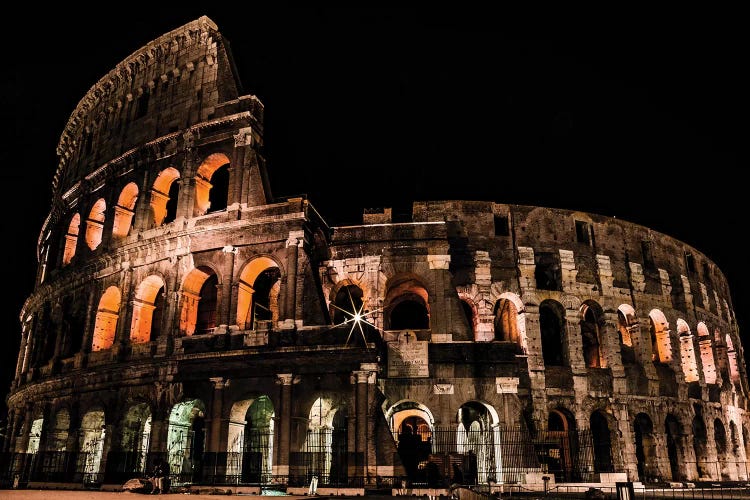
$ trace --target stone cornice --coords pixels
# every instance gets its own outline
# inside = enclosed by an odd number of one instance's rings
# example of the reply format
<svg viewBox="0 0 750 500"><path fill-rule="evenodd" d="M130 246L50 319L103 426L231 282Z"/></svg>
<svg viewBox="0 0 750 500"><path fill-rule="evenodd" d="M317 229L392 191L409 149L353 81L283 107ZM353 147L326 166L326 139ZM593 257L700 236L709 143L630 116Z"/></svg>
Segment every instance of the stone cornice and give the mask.
<svg viewBox="0 0 750 500"><path fill-rule="evenodd" d="M61 135L57 148L57 153L61 160L54 177L53 186L59 182L61 172L65 164L65 157L69 148L77 142L78 131L84 124L86 118L99 104L104 99L119 91L123 83L130 83L141 67L147 65L152 60L168 55L185 46L197 44L209 44L211 35L218 33L218 26L206 16L201 17L163 35L145 45L128 56L90 88L74 109Z"/></svg>

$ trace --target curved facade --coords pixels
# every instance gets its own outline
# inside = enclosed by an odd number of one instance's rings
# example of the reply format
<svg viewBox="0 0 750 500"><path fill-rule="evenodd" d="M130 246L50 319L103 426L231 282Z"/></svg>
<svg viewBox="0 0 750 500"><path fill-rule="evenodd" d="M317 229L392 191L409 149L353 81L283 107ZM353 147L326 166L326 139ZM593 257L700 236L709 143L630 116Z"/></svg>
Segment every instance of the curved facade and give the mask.
<svg viewBox="0 0 750 500"><path fill-rule="evenodd" d="M168 459L174 484L307 484L315 474L320 486L381 487L401 478L432 485L445 482L537 484L545 474L560 482L747 480L750 449L746 366L726 278L706 255L671 237L622 220L566 210L475 201L416 202L409 222L393 222L389 209L365 211L361 226L329 227L306 198L273 199L263 160L263 106L255 96L242 96L227 44L211 20L202 17L142 47L99 81L78 104L62 135L51 210L39 237L37 283L21 312L21 349L9 399L11 433L5 444L6 469L32 482L118 483L141 474L157 456Z"/></svg>

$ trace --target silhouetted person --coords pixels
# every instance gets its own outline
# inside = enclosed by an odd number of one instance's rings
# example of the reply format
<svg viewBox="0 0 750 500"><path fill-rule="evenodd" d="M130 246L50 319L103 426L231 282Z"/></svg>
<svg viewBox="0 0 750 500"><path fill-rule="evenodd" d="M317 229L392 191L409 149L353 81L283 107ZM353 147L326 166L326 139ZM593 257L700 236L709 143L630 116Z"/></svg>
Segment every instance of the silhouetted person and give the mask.
<svg viewBox="0 0 750 500"><path fill-rule="evenodd" d="M152 494L162 494L166 493L168 489L167 482L167 475L168 465L160 458L156 458L154 461L151 477L153 485Z"/></svg>
<svg viewBox="0 0 750 500"><path fill-rule="evenodd" d="M454 463L452 467L453 469L453 475L451 480L452 484L463 485L464 481L463 473L458 465L459 464Z"/></svg>

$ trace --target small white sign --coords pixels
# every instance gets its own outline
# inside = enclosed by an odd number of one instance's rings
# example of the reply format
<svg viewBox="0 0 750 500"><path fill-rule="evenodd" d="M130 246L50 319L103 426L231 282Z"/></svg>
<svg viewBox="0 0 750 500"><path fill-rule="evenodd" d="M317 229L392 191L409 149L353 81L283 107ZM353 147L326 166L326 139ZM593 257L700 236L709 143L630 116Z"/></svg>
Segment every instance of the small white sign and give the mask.
<svg viewBox="0 0 750 500"><path fill-rule="evenodd" d="M418 341L414 332L406 331L399 335L398 340L394 341L388 342L388 377L416 378L429 376L428 347L429 341Z"/></svg>

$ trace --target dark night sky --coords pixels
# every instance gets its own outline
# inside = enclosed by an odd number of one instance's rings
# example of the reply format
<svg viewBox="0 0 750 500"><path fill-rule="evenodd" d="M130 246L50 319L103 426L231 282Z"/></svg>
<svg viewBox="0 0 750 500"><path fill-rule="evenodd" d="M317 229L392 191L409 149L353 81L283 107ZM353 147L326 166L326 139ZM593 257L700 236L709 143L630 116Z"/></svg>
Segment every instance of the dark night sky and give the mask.
<svg viewBox="0 0 750 500"><path fill-rule="evenodd" d="M546 16L476 10L262 8L250 1L244 9L138 7L131 4L99 13L37 9L5 19L0 98L4 112L2 184L11 200L1 221L6 266L2 320L6 342L0 362L0 394L6 395L15 365L20 333L18 314L34 283L36 241L49 205L56 144L70 113L88 89L120 61L154 38L204 14L210 16L230 43L246 93L256 94L266 106L265 144L273 193L277 197L305 193L332 226L359 222L362 207L401 206L413 199L472 199L578 209L630 220L677 237L709 255L727 275L741 327L750 303L749 276L741 242L747 217L740 171L748 166L748 42L739 11L605 12L549 12Z"/></svg>

